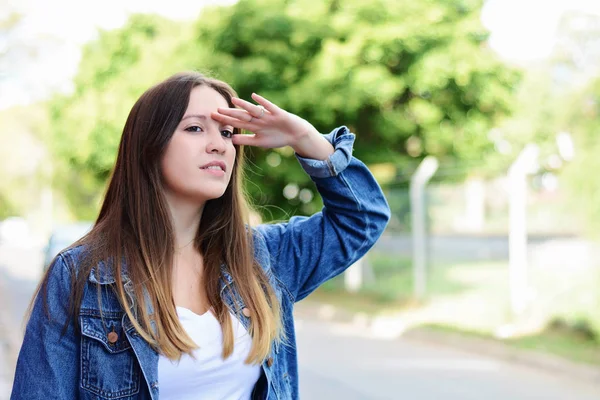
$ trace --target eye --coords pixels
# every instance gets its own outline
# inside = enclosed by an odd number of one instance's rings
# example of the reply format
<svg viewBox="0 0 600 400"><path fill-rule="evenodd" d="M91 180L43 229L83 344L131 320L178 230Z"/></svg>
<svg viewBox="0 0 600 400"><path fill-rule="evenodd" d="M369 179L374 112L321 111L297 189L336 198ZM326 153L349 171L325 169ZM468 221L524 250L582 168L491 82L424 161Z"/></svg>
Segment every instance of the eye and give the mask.
<svg viewBox="0 0 600 400"><path fill-rule="evenodd" d="M228 130L224 130L220 132L222 133L222 135L227 138L233 138L231 137L235 134L232 131Z"/></svg>
<svg viewBox="0 0 600 400"><path fill-rule="evenodd" d="M203 130L204 129L199 126L191 126L187 128L185 128L185 131L192 132L202 132Z"/></svg>

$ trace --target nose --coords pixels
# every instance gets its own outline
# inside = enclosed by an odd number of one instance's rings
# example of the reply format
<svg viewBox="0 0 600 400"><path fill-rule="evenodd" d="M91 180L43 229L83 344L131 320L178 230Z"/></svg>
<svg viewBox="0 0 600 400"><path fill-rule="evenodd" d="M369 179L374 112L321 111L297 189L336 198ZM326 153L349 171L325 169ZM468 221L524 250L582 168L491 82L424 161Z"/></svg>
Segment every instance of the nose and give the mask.
<svg viewBox="0 0 600 400"><path fill-rule="evenodd" d="M227 149L227 145L219 129L211 129L209 135L209 139L207 143L207 152L210 153L224 154Z"/></svg>

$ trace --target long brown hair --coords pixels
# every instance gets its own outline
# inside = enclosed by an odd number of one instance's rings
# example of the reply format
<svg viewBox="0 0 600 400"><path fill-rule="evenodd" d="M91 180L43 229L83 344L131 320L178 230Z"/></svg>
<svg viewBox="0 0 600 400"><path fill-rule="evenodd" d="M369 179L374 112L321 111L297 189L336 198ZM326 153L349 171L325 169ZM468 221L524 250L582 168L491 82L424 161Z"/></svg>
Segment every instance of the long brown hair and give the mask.
<svg viewBox="0 0 600 400"><path fill-rule="evenodd" d="M178 319L172 293L172 262L175 249L174 233L163 189L160 161L175 130L186 111L192 89L202 85L210 87L223 96L231 107L235 107L231 100L237 94L228 84L193 71L175 75L147 90L134 105L125 124L114 170L95 226L77 245L85 245L85 250L73 288L71 307L71 315L78 315L84 289L90 272L99 262L108 260L124 260L127 278L131 281L135 296L131 300L124 288L123 265L119 262L110 262L115 281L114 289L124 310L138 332L145 340L170 359L179 359L183 353L190 353L197 347L182 327ZM252 337L253 344L246 363L261 363L269 353L272 342L282 338L282 329L280 305L264 271L254 260L252 236L247 229L249 209L242 189L244 149L238 148L232 177L223 196L206 202L194 246L204 256L203 275L208 299L222 328L224 341L222 354L224 358L232 354L234 343L233 330L228 308L221 298L219 281L222 277L221 266L225 265L233 279L236 290L252 313L249 332Z"/></svg>

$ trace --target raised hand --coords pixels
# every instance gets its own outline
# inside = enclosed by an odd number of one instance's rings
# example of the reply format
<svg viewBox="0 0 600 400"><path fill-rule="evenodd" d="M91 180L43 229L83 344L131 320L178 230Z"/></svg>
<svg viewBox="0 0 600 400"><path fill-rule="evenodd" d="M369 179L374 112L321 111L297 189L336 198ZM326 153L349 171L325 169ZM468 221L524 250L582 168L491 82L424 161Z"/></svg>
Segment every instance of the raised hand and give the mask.
<svg viewBox="0 0 600 400"><path fill-rule="evenodd" d="M310 123L294 114L287 112L265 98L257 94L251 96L259 105L254 104L239 98L233 98L233 102L238 108L218 108L217 112L211 114L211 118L234 127L252 132L252 134L235 135L232 142L237 145L246 145L267 148L274 148L290 146L301 156L321 159L325 159L333 152L333 148Z"/></svg>

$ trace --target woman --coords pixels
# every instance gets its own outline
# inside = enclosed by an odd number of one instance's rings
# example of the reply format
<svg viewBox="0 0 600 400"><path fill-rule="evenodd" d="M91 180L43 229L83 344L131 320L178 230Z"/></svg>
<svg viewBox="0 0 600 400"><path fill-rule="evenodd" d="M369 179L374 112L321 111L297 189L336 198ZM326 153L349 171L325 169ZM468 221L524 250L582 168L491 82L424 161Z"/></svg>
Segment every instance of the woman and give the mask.
<svg viewBox="0 0 600 400"><path fill-rule="evenodd" d="M365 165L351 156L354 137L344 126L321 136L310 123L283 110L259 95L251 96L260 106L241 100L227 84L195 73L183 73L172 77L146 91L132 108L124 129L114 171L94 229L81 240L58 255L44 277L36 295L17 364L12 399L159 399L191 399L298 399L298 385L293 306L327 280L339 274L366 253L382 233L390 214L382 191ZM249 228L241 185L243 173L243 145L271 148L291 146L305 171L311 176L325 203L322 211L310 217L292 217L289 222ZM242 136L241 129L254 133Z"/></svg>

